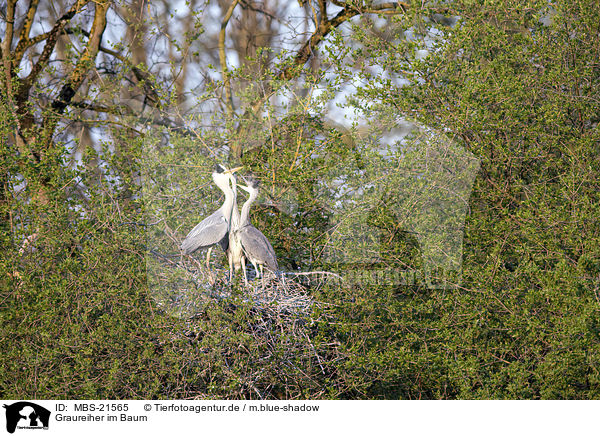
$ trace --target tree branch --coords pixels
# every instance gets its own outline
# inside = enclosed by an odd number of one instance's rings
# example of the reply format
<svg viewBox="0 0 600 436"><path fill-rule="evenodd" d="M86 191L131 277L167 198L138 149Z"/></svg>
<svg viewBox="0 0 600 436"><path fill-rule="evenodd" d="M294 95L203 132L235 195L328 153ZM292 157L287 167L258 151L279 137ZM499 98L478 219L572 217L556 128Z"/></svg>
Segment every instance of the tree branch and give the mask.
<svg viewBox="0 0 600 436"><path fill-rule="evenodd" d="M8 0L7 2L5 35L4 39L0 45L2 56L4 71L5 75L4 80L6 80L6 90L8 95L9 101L12 99L12 65L10 59L14 28L14 19L16 0Z"/></svg>
<svg viewBox="0 0 600 436"><path fill-rule="evenodd" d="M402 13L406 13L408 9L408 4L404 2L390 2L386 3L380 3L375 5L371 5L371 6L362 10L361 13L382 13L391 14Z"/></svg>
<svg viewBox="0 0 600 436"><path fill-rule="evenodd" d="M336 16L329 20L326 16L326 10L322 10L322 15L319 27L315 29L315 31L302 47L296 55L292 64L283 68L277 76L283 80L289 80L298 74L298 68L304 65L309 59L313 53L313 49L334 29L355 16L365 13L380 12L388 12L395 11L406 12L408 5L403 2L392 2L374 5L364 9L359 8L354 5L347 4Z"/></svg>
<svg viewBox="0 0 600 436"><path fill-rule="evenodd" d="M120 117L124 115L133 117L142 124L148 124L167 127L186 136L198 138L198 135L182 123L167 117L145 117L140 115L130 107L124 104L111 106L82 101L71 101L70 106L99 113L104 113L114 115ZM82 122L88 122L84 120L79 120ZM101 121L105 123L109 121Z"/></svg>
<svg viewBox="0 0 600 436"><path fill-rule="evenodd" d="M42 70L47 64L50 57L54 50L58 37L62 32L67 23L87 4L89 0L77 0L75 4L62 16L59 18L50 31L46 39L46 43L42 52L30 73L23 81L20 93L21 97L26 97L33 82Z"/></svg>
<svg viewBox="0 0 600 436"><path fill-rule="evenodd" d="M298 75L301 67L309 60L313 53L313 48L317 46L332 30L360 13L354 8L346 7L330 20L323 13L319 24L311 36L300 49L294 57L291 63L281 68L279 73L276 74L276 77L281 80L289 80ZM271 94L271 90L268 89L264 96L253 103L251 106L252 113L256 114Z"/></svg>
<svg viewBox="0 0 600 436"><path fill-rule="evenodd" d="M379 3L375 5L372 4L365 8L360 8L359 6L351 4L337 0L330 0L333 4L339 7L345 8L349 7L353 8L361 13L393 13L406 12L408 9L408 4L404 2L393 2Z"/></svg>
<svg viewBox="0 0 600 436"><path fill-rule="evenodd" d="M153 75L145 71L132 64L131 60L119 53L113 50L100 45L99 50L117 59L130 68L134 74L138 82L143 85L144 94L148 100L152 102L155 107L160 108L161 104L160 98L158 93L156 90L156 86ZM77 29L77 31L90 39L90 33L82 29ZM63 31L68 34L72 34L76 32L76 30L68 28Z"/></svg>
<svg viewBox="0 0 600 436"><path fill-rule="evenodd" d="M8 55L11 51L11 47L13 38L14 28L14 20L15 8L17 0L8 0L6 7L6 14L5 12L6 20L5 37L2 43L2 49L4 54Z"/></svg>
<svg viewBox="0 0 600 436"><path fill-rule="evenodd" d="M101 45L98 50L114 57L130 68L134 74L138 82L143 84L144 93L147 98L155 107L160 107L160 99L156 89L156 85L151 74L135 66L128 58L117 52ZM50 31L25 40L25 42L20 41L16 51L20 53L16 55L21 60L25 51L30 47L48 38L52 32ZM90 39L90 33L83 29L75 28L64 28L61 34L65 34L69 35L79 33ZM17 61L14 65L18 65Z"/></svg>
<svg viewBox="0 0 600 436"><path fill-rule="evenodd" d="M5 37L0 46L0 54L2 61L2 68L4 85L3 90L5 95L6 101L15 114L18 112L18 107L14 100L13 79L13 73L12 62L10 58L11 54L11 50L14 28L14 17L16 0L8 0L7 4ZM17 147L21 152L24 152L25 139L23 135L20 121L18 117L16 119L16 128L14 134Z"/></svg>
<svg viewBox="0 0 600 436"><path fill-rule="evenodd" d="M337 1L333 1L334 4L343 8L332 18L328 20L325 2L323 0L319 0L319 4L321 9L321 17L318 25L311 36L303 45L292 59L285 62L285 66L282 66L276 76L280 80L290 80L300 74L301 69L311 57L314 53L314 49L325 39L330 32L355 16L365 13L405 13L408 9L408 4L404 2L390 2L373 5L363 8L350 4ZM269 86L262 97L254 101L244 113L243 118L248 118L251 116L256 116L260 109L272 94L272 90ZM241 144L236 144L231 150L235 157L240 158L242 153Z"/></svg>
<svg viewBox="0 0 600 436"><path fill-rule="evenodd" d="M73 98L77 90L81 85L86 77L86 73L95 66L95 61L101 42L102 36L106 27L106 17L110 2L107 1L103 3L98 1L95 5L95 10L92 28L85 50L66 82L61 89L58 96L54 100L51 105L52 113L46 115L42 123L43 137L43 142L44 146L49 147L53 133L58 122L58 115L62 114Z"/></svg>
<svg viewBox="0 0 600 436"><path fill-rule="evenodd" d="M76 65L69 78L62 88L57 99L53 100L52 107L58 114L62 113L71 100L77 90L83 82L86 74L94 65L94 61L100 48L102 36L106 27L106 19L109 3L96 3L94 19L89 39L84 52Z"/></svg>
<svg viewBox="0 0 600 436"><path fill-rule="evenodd" d="M15 50L15 53L13 61L13 68L15 68L19 65L21 61L25 51L28 46L30 32L32 27L39 2L39 0L30 0L29 7L25 18L22 25L19 37L19 41Z"/></svg>
<svg viewBox="0 0 600 436"><path fill-rule="evenodd" d="M238 4L240 0L233 0L222 21L219 36L218 44L220 61L223 77L225 92L226 106L229 114L233 114L233 103L229 73L227 66L225 47L226 27L233 13L235 8Z"/></svg>
<svg viewBox="0 0 600 436"><path fill-rule="evenodd" d="M281 23L282 19L279 17L269 12L264 9L264 5L263 3L262 8L260 8L256 6L247 0L241 0L240 4L242 5L243 9L247 9L264 15L269 18L273 20Z"/></svg>
<svg viewBox="0 0 600 436"><path fill-rule="evenodd" d="M15 56L19 55L21 59L26 49L39 43L45 40L50 36L50 32L46 32L29 39L25 40L24 42L20 41L17 47ZM17 63L15 61L15 66Z"/></svg>
<svg viewBox="0 0 600 436"><path fill-rule="evenodd" d="M327 4L326 0L319 0L319 7L321 16L320 19L320 23L322 24L326 23L328 18L327 13Z"/></svg>

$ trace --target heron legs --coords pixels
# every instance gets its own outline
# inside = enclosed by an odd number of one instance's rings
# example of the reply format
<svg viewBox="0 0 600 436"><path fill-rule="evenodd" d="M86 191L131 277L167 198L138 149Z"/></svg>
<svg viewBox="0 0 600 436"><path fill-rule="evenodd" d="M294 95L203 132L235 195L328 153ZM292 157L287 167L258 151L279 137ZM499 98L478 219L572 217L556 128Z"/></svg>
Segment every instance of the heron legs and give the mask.
<svg viewBox="0 0 600 436"><path fill-rule="evenodd" d="M231 285L232 285L234 273L234 262L233 255L230 250L227 253L229 268L229 280Z"/></svg>
<svg viewBox="0 0 600 436"><path fill-rule="evenodd" d="M209 247L207 254L206 262L207 270L210 271L209 263L210 259L210 256L212 251L212 247L213 246Z"/></svg>
<svg viewBox="0 0 600 436"><path fill-rule="evenodd" d="M246 266L245 257L242 257L241 262L242 269L244 278L244 282L247 287L248 285L247 271Z"/></svg>
<svg viewBox="0 0 600 436"><path fill-rule="evenodd" d="M209 282L210 280L211 285L215 283L215 278L214 278L210 269L210 258L212 250L213 246L209 247L207 254L206 263L207 273L209 277Z"/></svg>
<svg viewBox="0 0 600 436"><path fill-rule="evenodd" d="M261 285L264 289L264 277L263 264L261 264L259 265L260 271Z"/></svg>
<svg viewBox="0 0 600 436"><path fill-rule="evenodd" d="M256 278L259 278L261 275L261 273L256 263L252 259L251 262L256 272Z"/></svg>

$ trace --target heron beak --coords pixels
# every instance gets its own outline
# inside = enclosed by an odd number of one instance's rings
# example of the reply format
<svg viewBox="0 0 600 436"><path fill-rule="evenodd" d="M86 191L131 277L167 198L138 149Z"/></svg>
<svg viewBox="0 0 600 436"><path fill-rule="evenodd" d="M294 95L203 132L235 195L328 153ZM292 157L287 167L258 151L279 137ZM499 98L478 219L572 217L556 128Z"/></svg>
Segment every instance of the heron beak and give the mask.
<svg viewBox="0 0 600 436"><path fill-rule="evenodd" d="M239 167L233 168L226 171L225 172L225 173L232 174L233 174L243 168L243 166L241 166Z"/></svg>
<svg viewBox="0 0 600 436"><path fill-rule="evenodd" d="M251 193L251 189L249 187L242 185L237 185L238 187L243 189L244 190L249 193Z"/></svg>

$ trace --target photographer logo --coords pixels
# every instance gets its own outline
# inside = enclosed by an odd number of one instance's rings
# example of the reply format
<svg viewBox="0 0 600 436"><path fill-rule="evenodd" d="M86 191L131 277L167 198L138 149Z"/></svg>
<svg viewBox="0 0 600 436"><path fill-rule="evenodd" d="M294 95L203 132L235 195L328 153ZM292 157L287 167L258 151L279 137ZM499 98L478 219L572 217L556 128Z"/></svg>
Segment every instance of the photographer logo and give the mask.
<svg viewBox="0 0 600 436"><path fill-rule="evenodd" d="M16 429L48 429L51 412L43 407L31 402L22 401L8 405L4 404L6 419L6 429L10 434L14 433Z"/></svg>

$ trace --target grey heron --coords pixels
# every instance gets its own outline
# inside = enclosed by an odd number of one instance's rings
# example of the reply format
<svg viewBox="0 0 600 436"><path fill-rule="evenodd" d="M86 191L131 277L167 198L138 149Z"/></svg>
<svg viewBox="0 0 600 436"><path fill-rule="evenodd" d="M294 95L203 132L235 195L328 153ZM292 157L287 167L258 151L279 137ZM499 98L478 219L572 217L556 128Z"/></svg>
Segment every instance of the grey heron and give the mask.
<svg viewBox="0 0 600 436"><path fill-rule="evenodd" d="M232 231L239 240L243 250L244 255L253 265L256 271L258 277L263 276L263 266L274 272L278 271L278 266L275 252L272 246L263 233L251 224L249 214L251 206L258 196L258 181L251 179L247 186L239 185L243 190L249 193L249 199L243 204L239 224L237 227L232 227ZM245 266L242 258L242 266L246 283L247 281Z"/></svg>
<svg viewBox="0 0 600 436"><path fill-rule="evenodd" d="M228 245L226 251L229 265L230 275L230 281L234 280L233 279L234 272L239 270L241 268L244 274L244 279L246 275L245 268L245 261L241 242L235 231L240 225L240 214L238 210L236 202L237 198L237 181L235 177L232 177L232 189L234 194L233 209L231 214L230 229L228 236Z"/></svg>
<svg viewBox="0 0 600 436"><path fill-rule="evenodd" d="M181 249L185 255L189 255L199 249L209 248L207 255L207 269L212 248L215 244L219 244L224 250L227 250L229 241L228 235L230 228L232 214L235 204L236 195L235 191L231 189L230 182L235 180L233 174L243 167L239 167L227 170L221 165L217 165L212 175L213 182L223 191L225 198L223 205L216 211L212 214L204 219L191 230L181 244Z"/></svg>

